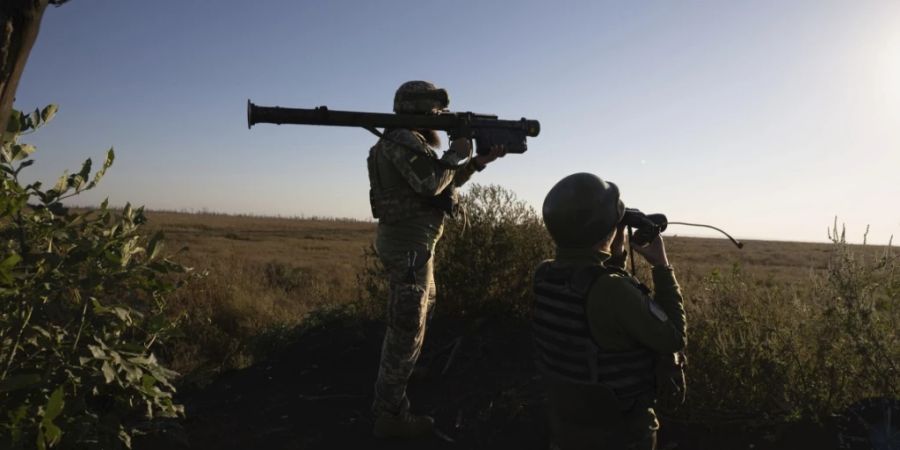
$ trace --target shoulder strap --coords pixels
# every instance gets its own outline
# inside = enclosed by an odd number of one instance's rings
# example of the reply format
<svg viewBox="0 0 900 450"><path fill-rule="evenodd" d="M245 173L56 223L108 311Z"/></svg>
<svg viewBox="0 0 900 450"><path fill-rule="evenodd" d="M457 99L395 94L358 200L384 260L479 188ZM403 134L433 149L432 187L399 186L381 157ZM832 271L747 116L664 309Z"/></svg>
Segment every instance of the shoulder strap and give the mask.
<svg viewBox="0 0 900 450"><path fill-rule="evenodd" d="M622 268L618 267L606 267L607 273L620 275L627 280L634 286L644 294L649 296L652 292L652 290L626 270Z"/></svg>
<svg viewBox="0 0 900 450"><path fill-rule="evenodd" d="M587 296L594 283L601 275L606 274L613 273L610 269L604 266L588 266L576 271L572 276L570 283L571 288L580 295Z"/></svg>
<svg viewBox="0 0 900 450"><path fill-rule="evenodd" d="M535 270L534 279L547 279L552 271L552 260L544 260L539 264Z"/></svg>

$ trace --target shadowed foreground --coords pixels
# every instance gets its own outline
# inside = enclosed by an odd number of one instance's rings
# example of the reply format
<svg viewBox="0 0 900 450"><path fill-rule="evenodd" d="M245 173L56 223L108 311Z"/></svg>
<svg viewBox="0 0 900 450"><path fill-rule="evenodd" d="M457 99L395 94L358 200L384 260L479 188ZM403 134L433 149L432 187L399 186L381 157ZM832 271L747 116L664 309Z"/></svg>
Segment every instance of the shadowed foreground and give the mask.
<svg viewBox="0 0 900 450"><path fill-rule="evenodd" d="M527 324L493 319L450 322L438 320L430 327L421 363L429 369L424 378L411 381L410 395L415 411L434 415L440 436L412 442L377 440L371 437L372 419L369 409L384 325L372 322L350 327L334 325L307 333L277 356L246 369L227 373L202 390L181 393L189 418L135 444L138 449L190 448L197 449L237 449L254 448L297 449L366 448L466 449L488 448L546 449L548 436L544 415L542 389L531 363L530 331ZM799 426L788 429L751 432L736 426L729 429L688 426L663 417L659 449L756 449L835 448L833 434L812 426Z"/></svg>

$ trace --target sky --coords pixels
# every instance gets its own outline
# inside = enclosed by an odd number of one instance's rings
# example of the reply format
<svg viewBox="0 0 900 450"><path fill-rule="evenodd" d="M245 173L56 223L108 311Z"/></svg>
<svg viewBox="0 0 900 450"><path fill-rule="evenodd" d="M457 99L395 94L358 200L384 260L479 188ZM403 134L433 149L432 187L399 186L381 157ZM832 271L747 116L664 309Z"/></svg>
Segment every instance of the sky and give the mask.
<svg viewBox="0 0 900 450"><path fill-rule="evenodd" d="M16 107L28 111L54 102L60 109L54 121L25 140L39 147L28 176L52 184L64 170L77 171L85 158L101 161L112 146L117 160L97 189L74 200L77 205L130 203L156 209L282 216L371 218L365 159L376 138L363 129L260 124L247 129L246 103L310 108L326 104L330 109L391 112L394 90L406 80L426 79L449 90L452 110L495 114L505 119L536 118L543 127L525 154L505 156L474 177L471 182L502 185L539 211L545 195L558 180L575 172L590 172L619 185L625 205L668 215L670 220L714 224L743 239L825 241L829 225L846 223L848 239L859 242L869 226L868 242L882 245L900 232L900 7L899 1L543 1L443 1L154 0L75 0L47 11L17 94ZM672 226L666 234L712 236L715 232Z"/></svg>

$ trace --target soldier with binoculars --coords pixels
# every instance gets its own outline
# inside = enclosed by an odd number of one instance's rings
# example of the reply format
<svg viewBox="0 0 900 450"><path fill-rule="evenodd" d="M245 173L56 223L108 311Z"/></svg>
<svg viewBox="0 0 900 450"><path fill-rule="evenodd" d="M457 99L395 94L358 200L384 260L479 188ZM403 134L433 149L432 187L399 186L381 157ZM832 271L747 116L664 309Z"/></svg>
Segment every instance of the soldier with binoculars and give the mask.
<svg viewBox="0 0 900 450"><path fill-rule="evenodd" d="M659 424L654 409L658 400L681 402L684 394L683 355L686 339L686 320L682 295L667 257L662 237L653 232L645 245L632 248L652 266L654 293L625 270L625 228L632 224L655 223L635 210L626 211L616 185L587 173L578 173L562 179L547 194L543 206L544 222L557 247L555 259L543 262L536 270L534 278L535 303L533 321L537 367L547 385L553 446L562 449L654 449Z"/></svg>

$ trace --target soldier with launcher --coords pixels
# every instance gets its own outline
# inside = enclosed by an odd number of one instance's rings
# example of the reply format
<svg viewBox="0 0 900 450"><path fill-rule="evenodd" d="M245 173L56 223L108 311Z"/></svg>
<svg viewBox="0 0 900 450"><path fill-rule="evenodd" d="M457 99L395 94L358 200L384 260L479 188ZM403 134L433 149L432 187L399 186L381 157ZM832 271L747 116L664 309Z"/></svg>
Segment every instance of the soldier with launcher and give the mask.
<svg viewBox="0 0 900 450"><path fill-rule="evenodd" d="M374 433L376 437L414 438L432 434L433 420L430 416L413 414L406 393L407 383L421 351L427 322L433 311L435 299L434 268L434 249L441 236L445 217L455 216L457 207L456 189L492 161L505 154L504 146L493 146L486 154L473 156L472 140L464 137L454 139L441 157L435 152L441 143L436 130L395 128L386 130L368 156L368 170L370 185L370 200L373 216L379 220L375 248L388 276L390 291L386 312L387 326L374 393L373 412L375 416ZM410 81L401 85L394 96L394 112L400 114L435 114L445 110L449 103L448 93L427 81Z"/></svg>

